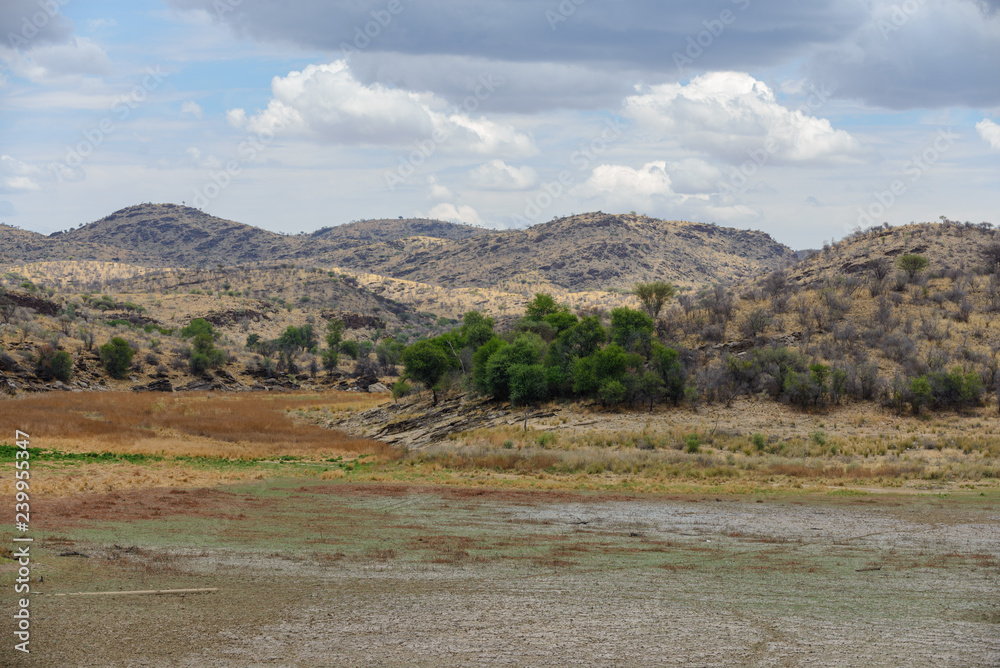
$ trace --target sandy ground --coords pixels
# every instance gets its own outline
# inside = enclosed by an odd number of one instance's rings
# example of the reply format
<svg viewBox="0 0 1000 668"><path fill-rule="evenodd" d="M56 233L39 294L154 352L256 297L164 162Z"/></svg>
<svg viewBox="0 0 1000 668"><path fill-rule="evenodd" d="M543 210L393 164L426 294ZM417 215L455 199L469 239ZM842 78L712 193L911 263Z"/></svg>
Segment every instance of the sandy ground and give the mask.
<svg viewBox="0 0 1000 668"><path fill-rule="evenodd" d="M181 597L60 598L34 596L35 631L30 658L12 655L9 638L0 650L1 665L74 666L624 666L655 665L742 666L1000 666L1000 515L993 497L950 495L797 495L656 498L271 481L221 490L175 494L162 490L63 499L39 510L46 518L36 566L48 592L177 587L220 587L219 593ZM88 557L56 556L72 548Z"/></svg>

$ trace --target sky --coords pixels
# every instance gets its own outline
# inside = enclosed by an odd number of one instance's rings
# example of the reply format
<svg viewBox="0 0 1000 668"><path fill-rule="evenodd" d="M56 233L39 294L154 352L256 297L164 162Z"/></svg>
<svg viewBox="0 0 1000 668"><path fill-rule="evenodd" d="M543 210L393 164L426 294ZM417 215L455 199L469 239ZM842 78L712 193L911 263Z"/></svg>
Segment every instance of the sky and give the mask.
<svg viewBox="0 0 1000 668"><path fill-rule="evenodd" d="M183 202L216 216L292 234L369 218L430 217L501 229L522 227L585 211L628 212L763 231L795 249L814 248L862 227L948 219L1000 223L1000 0L461 0L131 0L5 0L0 6L0 222L45 233L70 229L139 202Z"/></svg>

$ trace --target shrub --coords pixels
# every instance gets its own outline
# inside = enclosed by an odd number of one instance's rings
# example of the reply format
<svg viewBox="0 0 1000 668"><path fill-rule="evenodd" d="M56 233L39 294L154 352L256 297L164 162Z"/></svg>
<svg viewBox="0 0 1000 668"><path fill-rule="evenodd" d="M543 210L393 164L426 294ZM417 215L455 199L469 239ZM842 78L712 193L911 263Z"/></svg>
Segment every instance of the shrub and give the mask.
<svg viewBox="0 0 1000 668"><path fill-rule="evenodd" d="M36 370L39 377L47 380L56 379L65 382L69 380L72 374L72 367L73 363L71 355L65 351L55 351L51 346L45 345L39 350Z"/></svg>
<svg viewBox="0 0 1000 668"><path fill-rule="evenodd" d="M124 379L128 373L135 351L127 341L120 337L113 337L108 344L102 345L99 349L102 364L109 375L117 379Z"/></svg>
<svg viewBox="0 0 1000 668"><path fill-rule="evenodd" d="M392 395L395 401L396 400L409 395L412 391L412 386L404 380L399 380L392 386Z"/></svg>
<svg viewBox="0 0 1000 668"><path fill-rule="evenodd" d="M691 433L684 437L685 450L690 453L697 453L700 451L701 441L700 436L696 433Z"/></svg>
<svg viewBox="0 0 1000 668"><path fill-rule="evenodd" d="M360 348L359 343L355 340L345 340L340 343L340 352L357 361Z"/></svg>
<svg viewBox="0 0 1000 668"><path fill-rule="evenodd" d="M896 265L905 272L909 280L913 281L917 274L925 269L929 263L926 257L914 254L907 254L900 256Z"/></svg>
<svg viewBox="0 0 1000 668"><path fill-rule="evenodd" d="M211 368L215 368L223 364L226 359L226 355L224 351L215 347L213 338L205 332L201 332L194 337L193 348L189 361L191 372L195 374L200 374L204 373Z"/></svg>
<svg viewBox="0 0 1000 668"><path fill-rule="evenodd" d="M606 405L616 406L621 404L625 400L627 392L625 385L621 381L614 379L607 379L601 384L599 392L602 403Z"/></svg>
<svg viewBox="0 0 1000 668"><path fill-rule="evenodd" d="M763 451L765 448L767 443L766 438L763 434L759 433L754 433L751 437L751 442L755 448L759 451Z"/></svg>

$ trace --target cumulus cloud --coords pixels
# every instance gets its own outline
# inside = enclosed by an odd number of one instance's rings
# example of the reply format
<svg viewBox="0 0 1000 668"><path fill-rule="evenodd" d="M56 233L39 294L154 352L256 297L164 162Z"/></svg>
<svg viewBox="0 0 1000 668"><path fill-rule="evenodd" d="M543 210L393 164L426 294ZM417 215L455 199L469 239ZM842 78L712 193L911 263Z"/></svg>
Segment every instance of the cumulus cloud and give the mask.
<svg viewBox="0 0 1000 668"><path fill-rule="evenodd" d="M449 203L441 203L432 208L426 215L427 218L443 220L468 224L473 225L480 225L482 221L478 213L470 206L459 206Z"/></svg>
<svg viewBox="0 0 1000 668"><path fill-rule="evenodd" d="M989 119L983 119L975 126L981 138L994 150L1000 150L1000 125Z"/></svg>
<svg viewBox="0 0 1000 668"><path fill-rule="evenodd" d="M538 180L538 176L535 170L529 166L519 167L509 165L502 160L496 159L478 166L470 171L470 177L474 185L482 189L491 190L526 190L535 186Z"/></svg>
<svg viewBox="0 0 1000 668"><path fill-rule="evenodd" d="M827 119L815 117L800 109L792 110L779 103L773 91L764 83L745 73L733 72L713 72L694 78L687 84L664 84L646 88L625 100L624 111L645 130L663 139L672 138L687 147L704 151L735 162L746 160L746 152L763 148L777 161L791 162L856 160L863 152L859 142L844 130L835 130Z"/></svg>
<svg viewBox="0 0 1000 668"><path fill-rule="evenodd" d="M180 110L181 115L189 114L198 119L201 119L203 115L203 109L198 103L192 100L183 101Z"/></svg>
<svg viewBox="0 0 1000 668"><path fill-rule="evenodd" d="M445 101L430 93L391 88L377 83L366 85L356 80L345 61L336 61L330 64L313 65L272 80L272 97L266 109L250 117L241 109L228 110L227 117L232 125L258 132L289 132L332 144L401 146L417 142L430 142L431 147L484 154L529 155L537 152L533 140L510 126L479 117L473 118L459 109L448 107Z"/></svg>
<svg viewBox="0 0 1000 668"><path fill-rule="evenodd" d="M9 155L0 155L0 193L13 193L39 191L41 187L37 180L43 174L39 168L22 162Z"/></svg>
<svg viewBox="0 0 1000 668"><path fill-rule="evenodd" d="M653 161L636 170L624 165L601 165L595 168L586 182L575 188L573 192L578 195L599 194L613 194L618 198L629 200L635 198L647 198L651 196L672 194L671 180L666 171L667 166L664 161Z"/></svg>

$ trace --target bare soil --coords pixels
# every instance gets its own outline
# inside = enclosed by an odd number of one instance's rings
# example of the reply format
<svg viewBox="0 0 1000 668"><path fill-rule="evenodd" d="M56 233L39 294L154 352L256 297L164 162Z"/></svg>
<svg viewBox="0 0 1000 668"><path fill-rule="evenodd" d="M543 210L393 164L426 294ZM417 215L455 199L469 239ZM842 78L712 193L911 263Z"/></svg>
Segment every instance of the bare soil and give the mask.
<svg viewBox="0 0 1000 668"><path fill-rule="evenodd" d="M146 489L103 495L79 495L37 505L34 575L45 579L32 587L32 655L15 657L9 639L0 650L0 664L50 666L621 666L644 665L759 666L994 666L1000 664L1000 604L1000 516L997 492L937 494L776 494L664 497L445 488L278 479L211 490ZM52 597L57 592L218 587L218 593L186 596ZM1 560L0 571L10 576L14 562Z"/></svg>

